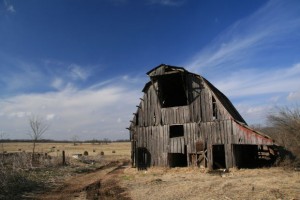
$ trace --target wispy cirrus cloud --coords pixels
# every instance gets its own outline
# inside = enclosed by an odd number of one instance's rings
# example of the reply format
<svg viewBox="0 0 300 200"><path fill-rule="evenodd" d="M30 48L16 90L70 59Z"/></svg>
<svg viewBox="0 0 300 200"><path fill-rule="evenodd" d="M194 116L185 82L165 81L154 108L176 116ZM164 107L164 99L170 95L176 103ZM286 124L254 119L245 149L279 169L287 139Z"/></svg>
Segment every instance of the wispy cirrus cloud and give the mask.
<svg viewBox="0 0 300 200"><path fill-rule="evenodd" d="M0 58L2 62L0 64L0 73L6 76L0 76L0 95L13 95L19 92L47 92L47 90L51 90L51 88L57 90L62 90L66 88L76 87L80 87L81 84L86 82L90 78L95 67L93 66L85 66L74 63L65 63L67 62L49 60L43 61L30 62L9 56L0 52Z"/></svg>
<svg viewBox="0 0 300 200"><path fill-rule="evenodd" d="M244 65L255 56L263 56L258 54L262 52L266 53L273 48L278 47L279 43L289 39L299 39L300 21L300 9L298 1L285 1L273 0L275 1L270 1L250 16L236 22L229 27L210 43L193 57L186 65L191 70L197 71L202 70L213 70L217 68L224 68L237 67L242 64Z"/></svg>
<svg viewBox="0 0 300 200"><path fill-rule="evenodd" d="M219 77L212 80L215 86L219 89L232 100L234 101L234 104L245 119L251 123L264 123L267 114L270 114L274 107L282 105L293 105L294 102L300 102L300 87L299 83L300 71L300 63L275 70L261 69L249 69L239 70L234 73L228 73L228 76Z"/></svg>
<svg viewBox="0 0 300 200"><path fill-rule="evenodd" d="M0 64L0 72L3 76L0 76L0 92L1 90L0 96L6 94L13 94L16 92L28 89L28 88L33 89L39 87L37 86L42 86L50 79L46 76L44 76L36 64L32 63L25 62L16 58L13 58L9 56L5 56L2 54L0 54L0 58L2 62Z"/></svg>
<svg viewBox="0 0 300 200"><path fill-rule="evenodd" d="M12 3L8 0L4 0L3 3L7 12L11 13L15 13L16 11Z"/></svg>
<svg viewBox="0 0 300 200"><path fill-rule="evenodd" d="M83 80L83 81L87 79L90 75L89 71L80 66L76 64L72 64L69 66L70 72L70 76L75 80Z"/></svg>
<svg viewBox="0 0 300 200"><path fill-rule="evenodd" d="M224 78L216 79L214 81L215 85L221 90L233 98L238 97L238 98L243 97L258 95L263 95L281 93L288 93L292 91L294 92L300 89L299 81L300 73L300 63L279 69L268 70L268 69L242 69L223 77Z"/></svg>
<svg viewBox="0 0 300 200"><path fill-rule="evenodd" d="M278 105L287 104L291 101L299 101L298 95L300 90L299 80L300 74L300 59L297 55L300 50L298 47L300 43L300 9L299 2L294 0L288 1L273 0L268 2L263 6L251 15L234 23L221 33L205 47L200 50L194 57L185 64L189 70L201 74L206 77L232 100L238 109L247 121L258 123L263 121L266 115L271 108Z"/></svg>

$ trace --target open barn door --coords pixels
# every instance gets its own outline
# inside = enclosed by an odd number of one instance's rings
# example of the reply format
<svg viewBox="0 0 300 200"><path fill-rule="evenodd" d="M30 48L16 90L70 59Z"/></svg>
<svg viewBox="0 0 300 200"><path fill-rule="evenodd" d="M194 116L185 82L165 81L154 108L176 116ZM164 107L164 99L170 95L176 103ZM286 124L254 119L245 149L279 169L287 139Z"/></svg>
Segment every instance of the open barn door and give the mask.
<svg viewBox="0 0 300 200"><path fill-rule="evenodd" d="M226 168L225 155L225 150L224 145L215 145L211 146L213 147L213 169L221 169Z"/></svg>
<svg viewBox="0 0 300 200"><path fill-rule="evenodd" d="M188 146L184 145L184 153L169 153L168 156L169 166L172 167L186 167L188 166L187 155L187 147Z"/></svg>
<svg viewBox="0 0 300 200"><path fill-rule="evenodd" d="M139 170L148 169L146 168L150 167L151 163L151 155L149 151L147 150L149 149L143 148L137 148L137 166Z"/></svg>

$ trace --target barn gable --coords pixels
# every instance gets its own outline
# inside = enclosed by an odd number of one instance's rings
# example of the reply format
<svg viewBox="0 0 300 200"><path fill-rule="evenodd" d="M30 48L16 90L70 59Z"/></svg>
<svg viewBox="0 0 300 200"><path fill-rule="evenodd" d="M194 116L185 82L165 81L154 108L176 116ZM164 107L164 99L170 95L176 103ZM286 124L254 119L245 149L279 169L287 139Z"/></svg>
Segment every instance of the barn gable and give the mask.
<svg viewBox="0 0 300 200"><path fill-rule="evenodd" d="M133 166L141 167L156 166L184 166L197 165L211 168L222 167L242 166L246 163L242 159L244 154L250 155L249 160L256 161L261 149L268 148L273 145L273 140L268 137L249 128L244 120L226 96L200 75L194 74L189 72L183 68L163 64L156 67L147 73L150 79L143 89L144 94L139 104L129 127L132 146L132 162Z"/></svg>

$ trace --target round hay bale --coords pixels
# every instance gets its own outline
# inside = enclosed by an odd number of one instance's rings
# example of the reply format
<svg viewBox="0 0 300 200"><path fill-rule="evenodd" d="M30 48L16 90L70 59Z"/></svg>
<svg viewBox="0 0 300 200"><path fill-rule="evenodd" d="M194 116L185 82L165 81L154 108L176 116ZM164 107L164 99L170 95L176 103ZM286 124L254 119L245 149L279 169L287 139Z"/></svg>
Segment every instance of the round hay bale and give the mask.
<svg viewBox="0 0 300 200"><path fill-rule="evenodd" d="M83 155L86 156L88 156L88 151L84 151Z"/></svg>

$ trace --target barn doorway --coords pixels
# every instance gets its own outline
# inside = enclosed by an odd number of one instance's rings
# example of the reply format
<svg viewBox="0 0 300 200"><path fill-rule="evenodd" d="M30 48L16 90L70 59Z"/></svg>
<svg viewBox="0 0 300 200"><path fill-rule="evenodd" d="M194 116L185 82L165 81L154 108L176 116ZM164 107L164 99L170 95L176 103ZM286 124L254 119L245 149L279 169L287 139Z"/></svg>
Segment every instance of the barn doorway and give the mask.
<svg viewBox="0 0 300 200"><path fill-rule="evenodd" d="M187 155L187 147L185 144L184 149L184 153L170 153L168 154L169 166L172 167L186 167L188 166Z"/></svg>
<svg viewBox="0 0 300 200"><path fill-rule="evenodd" d="M212 146L213 154L213 169L221 169L226 168L225 155L225 150L224 145L214 145Z"/></svg>
<svg viewBox="0 0 300 200"><path fill-rule="evenodd" d="M148 168L149 166L150 168L151 160L151 155L149 151L147 150L149 149L143 148L137 148L137 166L139 170L143 170Z"/></svg>
<svg viewBox="0 0 300 200"><path fill-rule="evenodd" d="M258 165L258 146L256 145L233 145L233 151L236 167L241 168L256 168Z"/></svg>

